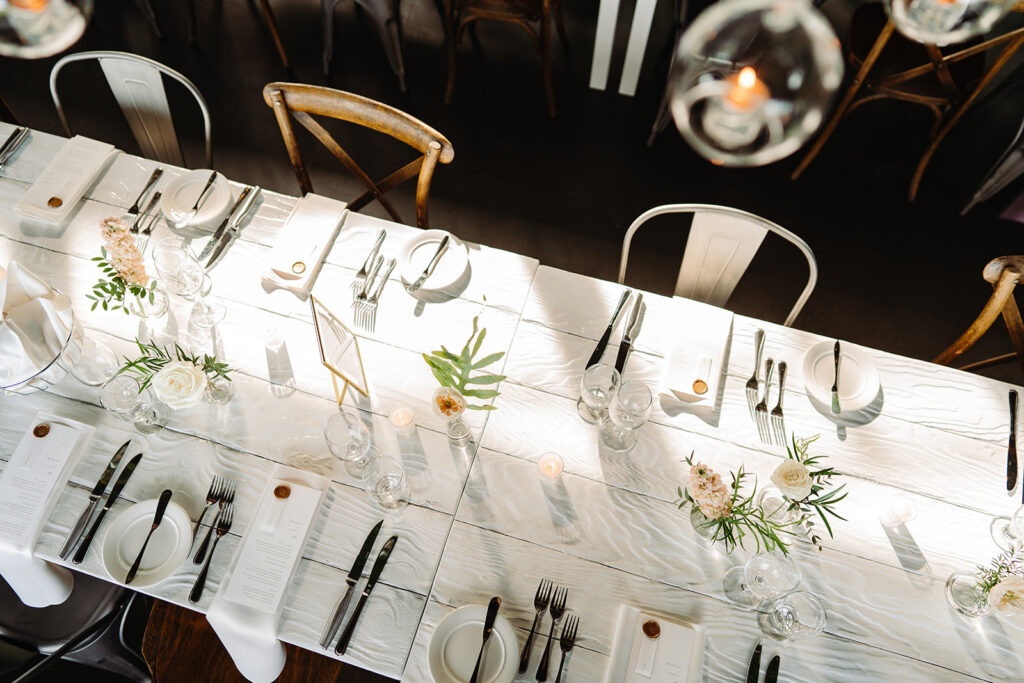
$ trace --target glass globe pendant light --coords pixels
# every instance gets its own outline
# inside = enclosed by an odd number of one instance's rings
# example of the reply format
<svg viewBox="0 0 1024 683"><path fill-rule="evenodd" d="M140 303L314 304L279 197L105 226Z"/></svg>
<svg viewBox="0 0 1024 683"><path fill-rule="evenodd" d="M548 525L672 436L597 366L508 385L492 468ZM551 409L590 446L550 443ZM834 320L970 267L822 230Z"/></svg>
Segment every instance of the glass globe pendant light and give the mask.
<svg viewBox="0 0 1024 683"><path fill-rule="evenodd" d="M896 29L908 38L925 44L946 45L960 42L988 31L1005 14L1016 4L1017 0L889 0L887 7Z"/></svg>
<svg viewBox="0 0 1024 683"><path fill-rule="evenodd" d="M701 13L680 38L673 69L670 109L681 134L694 149L714 163L729 166L756 166L772 163L793 153L821 126L828 104L842 82L843 62L838 38L825 18L806 0L722 0Z"/></svg>
<svg viewBox="0 0 1024 683"><path fill-rule="evenodd" d="M0 56L28 59L36 59L48 57L68 49L82 36L93 10L93 0L0 0Z"/></svg>

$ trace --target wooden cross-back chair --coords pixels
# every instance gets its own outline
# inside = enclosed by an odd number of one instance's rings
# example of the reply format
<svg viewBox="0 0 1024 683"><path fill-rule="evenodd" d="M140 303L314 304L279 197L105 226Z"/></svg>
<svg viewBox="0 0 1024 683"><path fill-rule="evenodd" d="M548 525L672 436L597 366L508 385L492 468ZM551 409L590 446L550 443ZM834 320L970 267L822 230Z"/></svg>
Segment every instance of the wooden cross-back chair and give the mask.
<svg viewBox="0 0 1024 683"><path fill-rule="evenodd" d="M983 270L983 278L993 285L994 290L978 317L960 337L933 361L938 364L948 365L970 348L985 334L999 316L1002 315L1010 335L1015 351L965 365L959 369L972 370L1011 360L1016 357L1024 370L1024 323L1014 297L1014 291L1024 272L1024 255L999 257L989 262Z"/></svg>
<svg viewBox="0 0 1024 683"><path fill-rule="evenodd" d="M451 143L436 130L406 113L382 103L354 94L324 87L301 84L274 82L265 86L263 93L265 101L273 110L303 195L314 190L298 146L291 120L295 119L321 143L368 189L347 205L350 210L357 211L376 199L383 206L394 221L404 222L384 193L408 179L417 176L416 201L416 226L428 229L428 199L434 169L438 163L447 164L453 159L454 153ZM419 151L421 155L378 182L374 182L371 178L312 115L326 116L359 125L388 135Z"/></svg>
<svg viewBox="0 0 1024 683"><path fill-rule="evenodd" d="M925 106L932 112L933 118L929 145L917 164L908 193L909 200L914 201L924 172L939 145L981 93L1024 43L1024 27L1007 31L985 40L977 40L950 47L945 54L939 46L916 43L898 34L878 2L859 6L851 19L848 58L857 73L832 116L791 177L797 179L819 153L843 118L858 106L879 99L895 99ZM986 52L1001 46L1000 50L986 67ZM1024 4L1017 4L1013 11L1024 11Z"/></svg>

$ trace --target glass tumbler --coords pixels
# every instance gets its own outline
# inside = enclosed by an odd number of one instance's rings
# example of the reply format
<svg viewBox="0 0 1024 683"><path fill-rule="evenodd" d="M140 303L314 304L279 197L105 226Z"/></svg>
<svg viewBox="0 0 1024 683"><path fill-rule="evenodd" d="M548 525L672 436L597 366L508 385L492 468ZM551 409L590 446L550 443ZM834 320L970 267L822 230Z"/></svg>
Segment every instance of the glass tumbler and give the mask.
<svg viewBox="0 0 1024 683"><path fill-rule="evenodd" d="M149 388L142 389L139 380L127 375L118 375L106 383L102 389L100 399L102 406L121 418L133 422L137 430L143 433L151 433L166 425L170 410L166 405L156 400Z"/></svg>
<svg viewBox="0 0 1024 683"><path fill-rule="evenodd" d="M757 554L749 559L745 565L734 567L726 572L723 582L723 589L726 597L737 604L754 607L794 589L800 581L801 575L799 569L791 557L779 550Z"/></svg>
<svg viewBox="0 0 1024 683"><path fill-rule="evenodd" d="M602 424L600 432L601 442L612 451L623 452L630 450L636 445L638 438L636 432L647 420L652 410L653 398L649 388L640 381L628 381L621 384L611 400L608 410L608 419Z"/></svg>
<svg viewBox="0 0 1024 683"><path fill-rule="evenodd" d="M811 637L821 632L827 624L827 615L824 606L818 597L807 591L798 591L782 596L768 603L767 612L759 619L762 630L769 636L790 640Z"/></svg>
<svg viewBox="0 0 1024 683"><path fill-rule="evenodd" d="M395 510L405 507L408 503L410 490L405 469L401 459L394 455L387 455L379 454L371 459L366 468L366 477L367 489L372 492L383 508Z"/></svg>
<svg viewBox="0 0 1024 683"><path fill-rule="evenodd" d="M585 422L592 424L599 424L607 418L609 404L620 383L620 375L613 366L602 363L597 363L586 369L581 380L581 396L577 402L578 413Z"/></svg>

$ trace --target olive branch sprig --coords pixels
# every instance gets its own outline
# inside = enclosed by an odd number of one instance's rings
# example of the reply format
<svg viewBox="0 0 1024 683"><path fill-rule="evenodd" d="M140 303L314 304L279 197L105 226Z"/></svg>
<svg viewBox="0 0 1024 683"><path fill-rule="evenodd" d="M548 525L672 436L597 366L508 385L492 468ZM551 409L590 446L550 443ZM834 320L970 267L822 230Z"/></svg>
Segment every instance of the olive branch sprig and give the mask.
<svg viewBox="0 0 1024 683"><path fill-rule="evenodd" d="M504 352L491 353L476 361L477 355L481 348L486 337L487 328L479 328L479 314L473 318L472 331L460 354L451 353L443 344L440 349L429 354L422 354L433 375L442 386L454 389L466 398L491 399L501 395L496 389L483 387L497 384L506 379L506 375L492 374L481 374L473 375L472 372L481 370L504 357ZM472 404L467 402L467 408L473 410L496 410L493 404Z"/></svg>
<svg viewBox="0 0 1024 683"><path fill-rule="evenodd" d="M821 550L820 537L816 534L814 528L814 515L821 519L830 538L835 538L829 519L829 515L845 522L846 518L835 512L834 506L847 497L848 492L844 491L845 483L833 488L832 477L841 476L833 467L823 466L824 455L809 455L810 445L816 441L820 435L810 437L800 438L792 434L791 445L787 444L787 454L789 458L804 465L808 470L812 483L810 494L801 500L793 500L787 496L783 496L789 503L788 509L801 515L813 542Z"/></svg>
<svg viewBox="0 0 1024 683"><path fill-rule="evenodd" d="M990 567L978 566L978 574L979 578L977 583L978 589L986 595L1007 576L1014 575L1021 575L1024 571L1024 546L1015 546L1011 545L1009 549L993 559Z"/></svg>
<svg viewBox="0 0 1024 683"><path fill-rule="evenodd" d="M141 355L134 360L124 356L125 363L115 374L129 373L140 380L140 391L149 386L154 375L164 368L167 364L174 360L189 363L201 369L206 374L209 381L220 378L226 381L231 381L229 374L233 369L226 363L219 362L216 357L205 354L201 356L187 351L178 344L174 344L172 350L152 344L146 344L137 339L135 341Z"/></svg>

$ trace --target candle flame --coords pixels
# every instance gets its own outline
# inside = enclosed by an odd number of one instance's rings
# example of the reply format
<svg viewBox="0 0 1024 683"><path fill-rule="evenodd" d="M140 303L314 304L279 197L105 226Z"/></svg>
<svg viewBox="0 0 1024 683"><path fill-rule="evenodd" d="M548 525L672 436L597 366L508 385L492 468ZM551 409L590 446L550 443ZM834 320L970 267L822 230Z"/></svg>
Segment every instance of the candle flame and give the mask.
<svg viewBox="0 0 1024 683"><path fill-rule="evenodd" d="M738 85L745 89L749 90L753 88L757 81L756 72L754 68L749 66L743 68L740 72L738 78Z"/></svg>

